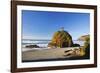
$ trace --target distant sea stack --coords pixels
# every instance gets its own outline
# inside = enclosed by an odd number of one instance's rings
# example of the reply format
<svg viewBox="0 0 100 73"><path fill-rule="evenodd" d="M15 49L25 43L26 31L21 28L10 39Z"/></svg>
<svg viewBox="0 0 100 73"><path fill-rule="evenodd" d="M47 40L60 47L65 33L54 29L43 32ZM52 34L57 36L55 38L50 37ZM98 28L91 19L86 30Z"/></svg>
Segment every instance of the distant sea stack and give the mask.
<svg viewBox="0 0 100 73"><path fill-rule="evenodd" d="M91 36L88 35L84 35L80 37L79 36L78 40L83 41L84 41L89 37Z"/></svg>
<svg viewBox="0 0 100 73"><path fill-rule="evenodd" d="M48 47L52 47L50 48L57 47L62 48L67 47L71 47L73 44L72 38L70 34L66 31L65 32L64 28L61 28L59 31L55 32L50 43L49 42Z"/></svg>

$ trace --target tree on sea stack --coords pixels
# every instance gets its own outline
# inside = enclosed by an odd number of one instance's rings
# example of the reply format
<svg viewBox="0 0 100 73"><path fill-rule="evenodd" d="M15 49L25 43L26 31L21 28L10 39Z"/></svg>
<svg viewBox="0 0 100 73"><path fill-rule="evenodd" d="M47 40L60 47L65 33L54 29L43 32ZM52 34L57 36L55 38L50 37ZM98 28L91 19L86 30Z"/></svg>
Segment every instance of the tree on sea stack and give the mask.
<svg viewBox="0 0 100 73"><path fill-rule="evenodd" d="M73 44L72 38L70 34L66 31L65 31L63 27L62 27L59 31L55 32L51 41L48 45L48 47L57 47L61 48L66 47L71 47Z"/></svg>

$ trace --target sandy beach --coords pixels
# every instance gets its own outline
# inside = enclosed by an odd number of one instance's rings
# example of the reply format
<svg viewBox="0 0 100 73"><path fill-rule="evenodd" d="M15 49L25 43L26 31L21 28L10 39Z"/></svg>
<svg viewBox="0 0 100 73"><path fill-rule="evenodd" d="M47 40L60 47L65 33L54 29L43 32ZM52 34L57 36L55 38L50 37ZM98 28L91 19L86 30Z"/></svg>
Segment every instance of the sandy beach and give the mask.
<svg viewBox="0 0 100 73"><path fill-rule="evenodd" d="M25 61L32 61L39 60L43 60L48 59L46 60L51 59L62 59L70 57L68 56L64 56L67 55L69 53L74 52L71 50L78 49L80 48L78 47L76 47L72 48L74 47L70 47L68 48L56 48L52 49L54 48L50 49L45 48L43 49L39 48L35 49L37 48L33 49L25 50L22 52L22 60ZM66 51L69 51L67 54ZM28 49L26 48L25 48L23 49Z"/></svg>

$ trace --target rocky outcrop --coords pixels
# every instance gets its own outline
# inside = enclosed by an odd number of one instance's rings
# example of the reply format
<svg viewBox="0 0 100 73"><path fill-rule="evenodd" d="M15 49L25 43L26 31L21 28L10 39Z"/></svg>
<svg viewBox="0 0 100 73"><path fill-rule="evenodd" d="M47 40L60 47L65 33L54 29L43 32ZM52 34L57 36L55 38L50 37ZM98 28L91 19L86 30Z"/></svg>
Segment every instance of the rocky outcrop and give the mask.
<svg viewBox="0 0 100 73"><path fill-rule="evenodd" d="M37 45L27 45L26 48L39 48L39 46Z"/></svg>
<svg viewBox="0 0 100 73"><path fill-rule="evenodd" d="M89 58L90 56L90 36L88 36L85 40L85 42L83 48L84 49L86 54L85 53L85 57Z"/></svg>
<svg viewBox="0 0 100 73"><path fill-rule="evenodd" d="M57 47L61 48L66 47L71 47L73 44L72 38L70 34L66 31L65 30L62 30L55 32L50 43L49 42L48 47Z"/></svg>
<svg viewBox="0 0 100 73"><path fill-rule="evenodd" d="M88 35L84 35L80 37L79 36L78 40L83 41L84 41L90 36Z"/></svg>

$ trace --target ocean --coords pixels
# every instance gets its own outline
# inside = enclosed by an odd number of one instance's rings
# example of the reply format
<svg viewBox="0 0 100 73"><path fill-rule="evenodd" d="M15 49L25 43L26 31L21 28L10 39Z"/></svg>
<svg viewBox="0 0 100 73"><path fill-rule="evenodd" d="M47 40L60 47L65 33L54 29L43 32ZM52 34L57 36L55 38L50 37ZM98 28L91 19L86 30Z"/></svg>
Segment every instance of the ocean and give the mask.
<svg viewBox="0 0 100 73"><path fill-rule="evenodd" d="M49 42L51 42L51 40L36 39L35 40L33 39L22 39L22 47L25 47L27 45L37 45L41 47L46 48ZM84 41L74 40L73 41L74 44L80 44L78 45L82 46L84 45Z"/></svg>

